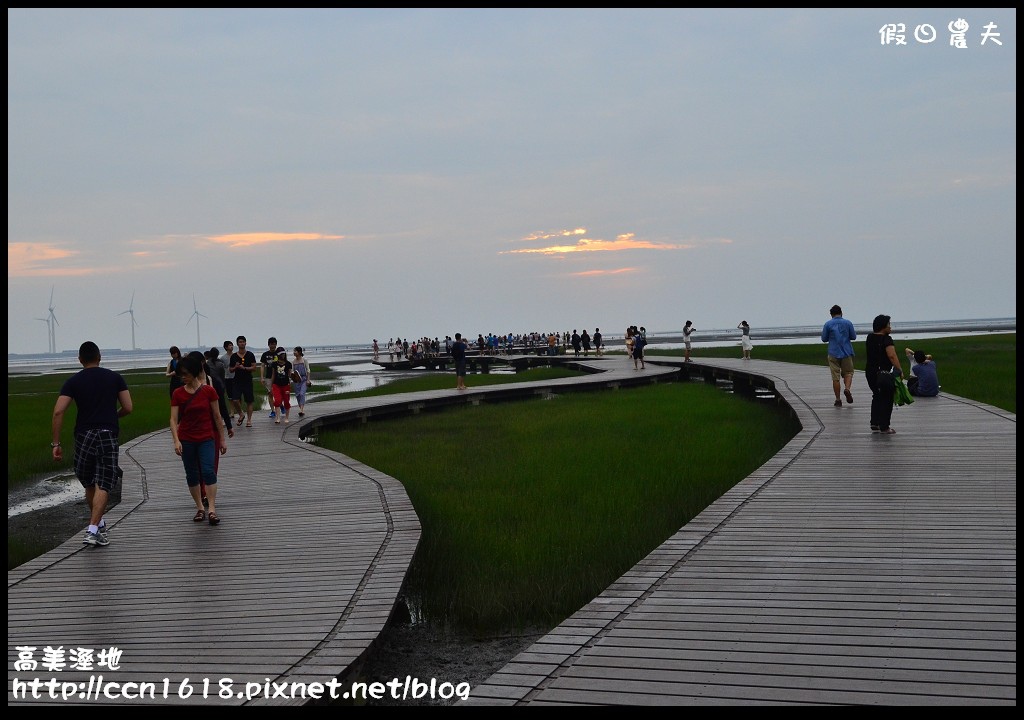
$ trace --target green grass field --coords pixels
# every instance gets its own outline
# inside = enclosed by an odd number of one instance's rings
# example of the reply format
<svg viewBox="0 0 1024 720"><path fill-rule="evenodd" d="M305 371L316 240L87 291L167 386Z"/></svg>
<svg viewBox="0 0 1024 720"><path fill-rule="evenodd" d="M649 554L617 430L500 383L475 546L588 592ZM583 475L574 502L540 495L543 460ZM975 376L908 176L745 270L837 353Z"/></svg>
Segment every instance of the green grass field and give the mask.
<svg viewBox="0 0 1024 720"><path fill-rule="evenodd" d="M469 407L320 434L320 442L380 469L403 482L423 523L423 536L407 584L409 602L417 616L461 629L502 629L553 624L591 598L713 500L777 452L796 430L786 415L765 404L746 401L701 383L677 382L613 392L573 393L554 398ZM1015 412L1015 334L932 339L920 346L936 358L943 390ZM9 385L9 487L58 471L69 472L69 462L55 468L48 449L51 409L66 374L10 378ZM169 412L167 382L161 370L126 372L136 411L122 422L123 441L167 426ZM820 365L828 383L823 344L755 347L754 358ZM452 374L429 374L346 396L383 394L453 387ZM537 368L518 375L471 375L469 386L567 376L569 370ZM692 357L736 357L736 349L697 347ZM21 549L24 560L50 548ZM68 417L63 441L70 445L73 421ZM9 568L12 550L23 543L9 535ZM327 394L326 383L318 384L319 397L342 397ZM855 343L859 358L863 358L863 343ZM325 378L326 368L317 368L316 377Z"/></svg>
<svg viewBox="0 0 1024 720"><path fill-rule="evenodd" d="M499 631L554 624L592 598L734 484L773 456L799 430L794 419L774 405L741 400L703 383L671 382L638 388L565 394L550 400L527 400L475 407L461 407L433 414L320 433L317 442L384 471L403 482L424 529L407 584L407 602L421 619L463 631Z"/></svg>

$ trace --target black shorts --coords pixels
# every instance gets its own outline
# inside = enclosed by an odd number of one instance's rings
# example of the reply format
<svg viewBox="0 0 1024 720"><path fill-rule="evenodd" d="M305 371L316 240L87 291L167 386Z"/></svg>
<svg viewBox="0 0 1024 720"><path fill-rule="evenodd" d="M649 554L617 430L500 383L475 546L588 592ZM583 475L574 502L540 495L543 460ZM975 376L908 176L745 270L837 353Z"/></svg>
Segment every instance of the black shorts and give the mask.
<svg viewBox="0 0 1024 720"><path fill-rule="evenodd" d="M240 382L237 375L230 392L230 396L232 400L239 401L243 399L248 403L254 403L254 392L252 382Z"/></svg>

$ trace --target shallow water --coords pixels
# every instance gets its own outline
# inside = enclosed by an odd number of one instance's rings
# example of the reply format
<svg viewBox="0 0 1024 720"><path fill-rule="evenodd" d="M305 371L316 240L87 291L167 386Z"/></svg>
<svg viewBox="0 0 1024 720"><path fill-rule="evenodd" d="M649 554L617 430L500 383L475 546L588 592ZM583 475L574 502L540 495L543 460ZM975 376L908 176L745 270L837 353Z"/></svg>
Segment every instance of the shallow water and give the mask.
<svg viewBox="0 0 1024 720"><path fill-rule="evenodd" d="M43 479L27 486L19 488L8 493L8 514L9 518L32 511L60 505L65 503L83 499L84 495L81 485L72 474L62 474Z"/></svg>

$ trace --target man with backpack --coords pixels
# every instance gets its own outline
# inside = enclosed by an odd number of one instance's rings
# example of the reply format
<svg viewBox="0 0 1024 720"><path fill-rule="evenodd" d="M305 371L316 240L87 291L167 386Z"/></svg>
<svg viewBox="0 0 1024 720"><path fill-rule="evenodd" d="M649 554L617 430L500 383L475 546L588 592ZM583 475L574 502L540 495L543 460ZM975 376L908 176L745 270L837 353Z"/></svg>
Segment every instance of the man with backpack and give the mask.
<svg viewBox="0 0 1024 720"><path fill-rule="evenodd" d="M646 329L641 329L640 331L636 331L634 335L633 353L634 365L635 369L645 369L644 356L644 348L647 343L646 338ZM637 365L639 361L639 368Z"/></svg>

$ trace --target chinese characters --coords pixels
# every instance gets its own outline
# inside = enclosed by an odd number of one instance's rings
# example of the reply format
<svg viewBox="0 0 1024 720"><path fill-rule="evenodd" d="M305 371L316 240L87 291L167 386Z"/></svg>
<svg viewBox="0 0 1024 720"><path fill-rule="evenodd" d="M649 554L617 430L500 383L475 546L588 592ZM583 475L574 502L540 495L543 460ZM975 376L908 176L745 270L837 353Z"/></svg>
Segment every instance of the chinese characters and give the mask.
<svg viewBox="0 0 1024 720"><path fill-rule="evenodd" d="M949 34L949 45L954 48L961 49L968 49L968 34L970 27L969 22L961 17L947 23L946 28ZM880 41L881 45L907 45L907 27L905 23L890 23L884 25L879 29ZM939 36L938 32L934 26L928 23L922 23L913 28L912 35L915 41L920 44L929 44L935 42ZM983 26L980 35L980 46L991 44L1002 46L1000 34L997 30L998 26L992 21Z"/></svg>

